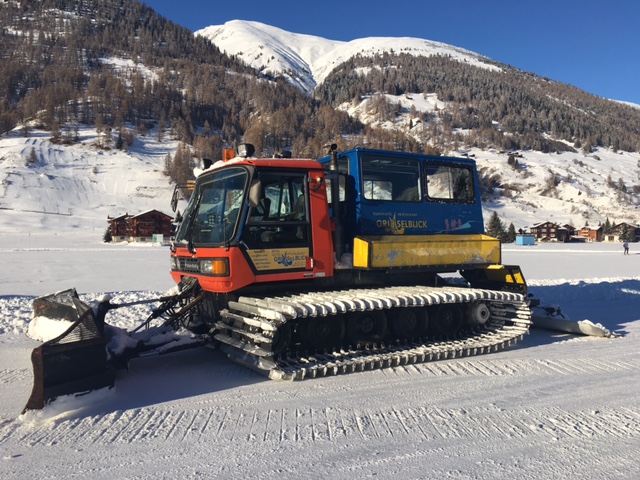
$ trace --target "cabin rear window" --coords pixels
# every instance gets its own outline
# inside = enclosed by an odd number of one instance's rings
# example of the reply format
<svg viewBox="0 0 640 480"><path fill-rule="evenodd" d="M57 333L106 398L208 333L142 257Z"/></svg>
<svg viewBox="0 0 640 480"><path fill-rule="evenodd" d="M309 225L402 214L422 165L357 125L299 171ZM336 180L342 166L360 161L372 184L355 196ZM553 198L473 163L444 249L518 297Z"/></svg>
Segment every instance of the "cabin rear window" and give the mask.
<svg viewBox="0 0 640 480"><path fill-rule="evenodd" d="M427 164L425 169L426 171L426 187L427 199L435 201L448 201L456 203L474 203L473 177L471 168L459 165Z"/></svg>

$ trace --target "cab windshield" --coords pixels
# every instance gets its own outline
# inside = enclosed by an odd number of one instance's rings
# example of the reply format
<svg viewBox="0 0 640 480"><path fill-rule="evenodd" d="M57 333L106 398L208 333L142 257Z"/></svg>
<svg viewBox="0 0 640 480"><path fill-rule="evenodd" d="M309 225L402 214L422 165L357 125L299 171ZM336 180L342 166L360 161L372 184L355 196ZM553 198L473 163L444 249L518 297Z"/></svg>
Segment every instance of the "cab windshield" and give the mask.
<svg viewBox="0 0 640 480"><path fill-rule="evenodd" d="M231 241L235 235L248 179L248 172L241 168L232 168L215 173L199 185L192 198L176 236L176 242L187 242L191 241L195 244L225 244Z"/></svg>

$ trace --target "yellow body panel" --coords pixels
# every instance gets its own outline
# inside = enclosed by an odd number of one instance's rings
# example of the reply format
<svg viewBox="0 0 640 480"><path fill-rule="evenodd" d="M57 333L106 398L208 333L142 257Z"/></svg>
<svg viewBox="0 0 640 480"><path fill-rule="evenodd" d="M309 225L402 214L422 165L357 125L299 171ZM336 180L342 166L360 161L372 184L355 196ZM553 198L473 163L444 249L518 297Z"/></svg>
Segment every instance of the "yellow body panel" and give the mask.
<svg viewBox="0 0 640 480"><path fill-rule="evenodd" d="M444 235L402 236L381 236L357 237L354 241L354 267L363 268L380 268L461 265L476 265L501 264L501 249L500 242L495 238L480 234L468 235Z"/></svg>
<svg viewBox="0 0 640 480"><path fill-rule="evenodd" d="M246 250L256 270L261 271L273 270L296 269L305 268L306 262L309 255L309 248L275 249L262 249Z"/></svg>

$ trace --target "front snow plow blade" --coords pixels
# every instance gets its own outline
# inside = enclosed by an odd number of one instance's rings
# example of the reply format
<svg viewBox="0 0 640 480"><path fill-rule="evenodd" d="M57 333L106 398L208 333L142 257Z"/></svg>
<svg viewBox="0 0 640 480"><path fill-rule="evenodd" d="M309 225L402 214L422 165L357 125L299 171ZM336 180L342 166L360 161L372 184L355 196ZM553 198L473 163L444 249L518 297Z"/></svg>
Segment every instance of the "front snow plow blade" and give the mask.
<svg viewBox="0 0 640 480"><path fill-rule="evenodd" d="M75 290L71 289L34 300L34 317L42 316L72 322L69 328L59 336L48 341L33 350L32 359L34 382L30 397L23 411L41 409L52 400L62 395L79 394L114 385L114 371L108 364L104 323L97 319L92 309L79 299Z"/></svg>
<svg viewBox="0 0 640 480"><path fill-rule="evenodd" d="M180 284L177 292L155 298L138 300L126 303L113 304L108 296L95 305L95 309L80 300L75 289L71 289L35 299L33 303L35 320L51 321L69 325L63 333L35 348L32 354L34 381L31 395L23 411L42 409L57 397L67 395L82 395L101 388L114 386L116 369L127 368L129 361L140 356L159 355L202 346L212 342L207 327L198 319L202 318L199 308L205 296L196 279L186 278ZM160 303L135 329L128 331L105 323L105 316L110 310L152 303Z"/></svg>

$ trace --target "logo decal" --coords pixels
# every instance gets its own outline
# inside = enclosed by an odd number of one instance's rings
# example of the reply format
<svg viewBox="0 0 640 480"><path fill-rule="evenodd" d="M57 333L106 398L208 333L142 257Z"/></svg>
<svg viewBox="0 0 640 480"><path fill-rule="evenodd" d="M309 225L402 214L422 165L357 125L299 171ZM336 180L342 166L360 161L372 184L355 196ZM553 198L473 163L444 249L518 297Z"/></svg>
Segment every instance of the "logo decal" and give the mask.
<svg viewBox="0 0 640 480"><path fill-rule="evenodd" d="M305 247L303 248L277 249L268 249L246 250L251 259L257 271L267 271L291 269L304 269L306 265L309 254L309 248Z"/></svg>
<svg viewBox="0 0 640 480"><path fill-rule="evenodd" d="M287 252L282 253L284 254L278 256L274 256L274 262L283 266L286 267L293 265L293 260L290 255L287 254Z"/></svg>
<svg viewBox="0 0 640 480"><path fill-rule="evenodd" d="M427 229L427 220L398 220L395 214L387 220L377 220L375 225L379 228L384 228L386 232L396 235L403 235L408 228L409 230L416 229Z"/></svg>

